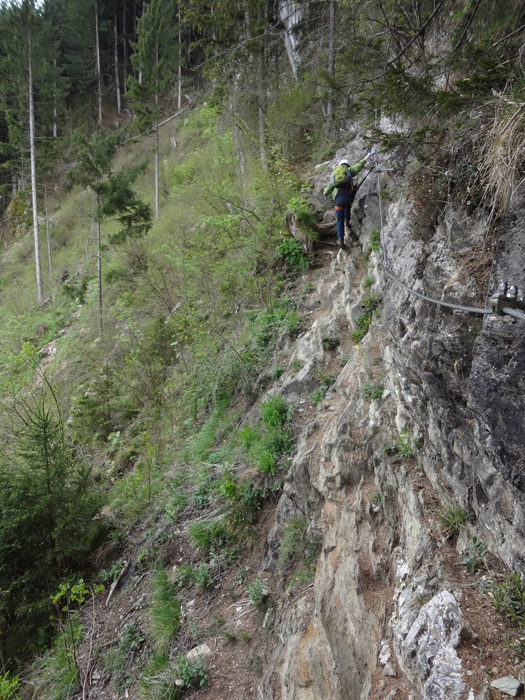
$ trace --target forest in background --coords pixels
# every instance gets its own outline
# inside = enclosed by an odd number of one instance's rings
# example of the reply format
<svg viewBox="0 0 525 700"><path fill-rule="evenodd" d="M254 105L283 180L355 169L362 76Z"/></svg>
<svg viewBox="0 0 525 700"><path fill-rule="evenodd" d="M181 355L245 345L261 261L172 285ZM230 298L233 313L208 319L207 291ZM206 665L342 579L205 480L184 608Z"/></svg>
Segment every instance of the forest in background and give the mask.
<svg viewBox="0 0 525 700"><path fill-rule="evenodd" d="M264 390L260 375L280 333L299 334L301 326L289 291L310 260L285 228L285 215L292 212L313 237L308 177L314 165L329 158L357 132L373 146L412 153L415 165L410 181L414 235L424 237L451 199L492 212L493 226L524 172L525 11L520 2L343 1L283 3L263 1L107 2L53 0L3 4L0 10L0 233L4 247L0 261L2 447L0 468L0 699L26 693L16 674L44 673L32 659L58 658L71 673L53 697L67 697L79 680L74 651L82 632L74 612L101 584L110 585L128 534L146 519L178 521L188 510L211 514L189 533L206 567L211 552L223 547L226 567L246 545L263 501L278 492L287 458L293 448L290 408L281 401L262 402L260 424L242 425L242 416ZM163 655L177 630L153 625ZM159 569L157 597L181 584L165 580ZM206 585L204 568L192 575Z"/></svg>

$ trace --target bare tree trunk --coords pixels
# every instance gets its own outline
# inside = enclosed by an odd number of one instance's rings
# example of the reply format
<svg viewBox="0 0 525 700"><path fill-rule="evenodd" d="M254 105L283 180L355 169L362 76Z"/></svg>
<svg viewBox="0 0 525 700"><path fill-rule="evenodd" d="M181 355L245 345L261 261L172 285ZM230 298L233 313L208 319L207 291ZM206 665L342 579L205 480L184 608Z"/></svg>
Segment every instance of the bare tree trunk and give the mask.
<svg viewBox="0 0 525 700"><path fill-rule="evenodd" d="M57 88L55 82L54 86L53 99L53 137L57 139L58 133L58 121L57 98ZM57 64L56 57L53 63L56 74Z"/></svg>
<svg viewBox="0 0 525 700"><path fill-rule="evenodd" d="M43 304L43 291L40 256L38 220L37 199L36 178L35 139L35 125L34 110L33 87L32 46L32 39L31 30L29 27L28 32L28 77L29 111L30 143L30 159L31 181L33 219L34 245L38 304Z"/></svg>
<svg viewBox="0 0 525 700"><path fill-rule="evenodd" d="M329 36L328 59L328 74L331 79L335 74L335 26L336 4L336 0L330 0L329 13ZM329 119L333 116L333 100L330 87L329 97L327 105L327 115Z"/></svg>
<svg viewBox="0 0 525 700"><path fill-rule="evenodd" d="M45 208L46 230L47 243L48 263L50 279L52 279L52 262L51 255L50 234L49 215L47 203L47 187L44 183L44 200Z"/></svg>
<svg viewBox="0 0 525 700"><path fill-rule="evenodd" d="M115 83L117 106L117 113L121 115L121 96L119 74L118 49L118 41L117 18L117 11L115 5L114 26L114 59L115 79Z"/></svg>
<svg viewBox="0 0 525 700"><path fill-rule="evenodd" d="M123 9L123 80L124 96L127 91L127 75L128 53L127 26L127 16L126 7L128 3L124 2Z"/></svg>
<svg viewBox="0 0 525 700"><path fill-rule="evenodd" d="M102 127L102 84L101 63L100 48L98 14L98 3L96 0L95 5L95 22L96 44L96 58L97 80L98 117L98 126Z"/></svg>
<svg viewBox="0 0 525 700"><path fill-rule="evenodd" d="M160 158L159 118L158 109L159 97L158 90L158 79L156 76L155 99L155 111L156 117L155 140L155 217L158 218L159 214L159 180ZM155 49L155 65L158 65L159 61L159 57L158 42L156 42Z"/></svg>
<svg viewBox="0 0 525 700"><path fill-rule="evenodd" d="M103 319L102 315L103 311L102 290L102 268L101 245L101 233L100 210L100 199L97 193L97 271L98 295L99 328L100 335L102 338L103 330Z"/></svg>
<svg viewBox="0 0 525 700"><path fill-rule="evenodd" d="M178 57L179 61L178 70L178 109L181 110L182 100L182 29L181 20L180 1L178 7L178 12L179 30L178 34L179 38L179 44Z"/></svg>

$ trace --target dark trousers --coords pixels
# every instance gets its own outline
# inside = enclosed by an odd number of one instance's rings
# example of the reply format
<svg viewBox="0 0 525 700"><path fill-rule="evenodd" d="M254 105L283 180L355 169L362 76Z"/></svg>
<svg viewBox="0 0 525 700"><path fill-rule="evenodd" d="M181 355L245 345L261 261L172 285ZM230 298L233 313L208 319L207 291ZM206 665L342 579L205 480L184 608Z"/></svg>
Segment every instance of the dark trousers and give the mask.
<svg viewBox="0 0 525 700"><path fill-rule="evenodd" d="M346 223L349 228L350 224L350 213L351 207L349 206L341 207L336 205L336 218L337 222L336 227L337 235L337 239L344 242L344 225L346 221Z"/></svg>

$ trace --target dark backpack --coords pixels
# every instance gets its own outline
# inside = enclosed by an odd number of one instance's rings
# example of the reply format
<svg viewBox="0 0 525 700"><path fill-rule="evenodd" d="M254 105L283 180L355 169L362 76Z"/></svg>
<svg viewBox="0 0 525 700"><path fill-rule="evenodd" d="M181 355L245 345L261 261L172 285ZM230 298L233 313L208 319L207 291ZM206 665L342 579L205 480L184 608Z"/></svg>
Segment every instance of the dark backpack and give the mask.
<svg viewBox="0 0 525 700"><path fill-rule="evenodd" d="M336 188L344 188L351 189L353 186L353 181L352 176L350 170L348 166L342 165L338 165L335 169L332 175L331 180L331 184Z"/></svg>

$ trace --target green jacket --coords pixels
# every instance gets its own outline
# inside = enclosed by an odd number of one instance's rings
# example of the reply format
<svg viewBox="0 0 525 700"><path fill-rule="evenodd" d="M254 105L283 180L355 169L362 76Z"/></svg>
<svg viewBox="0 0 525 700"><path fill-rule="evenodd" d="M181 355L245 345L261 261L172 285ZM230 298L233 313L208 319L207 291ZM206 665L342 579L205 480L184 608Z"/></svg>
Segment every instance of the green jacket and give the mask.
<svg viewBox="0 0 525 700"><path fill-rule="evenodd" d="M367 156L354 165L347 168L350 172L353 177L360 172L363 168L365 164L369 157ZM337 195L338 189L333 186L330 182L324 191L324 197L328 197L331 193L334 200Z"/></svg>

